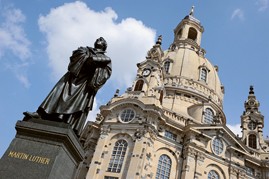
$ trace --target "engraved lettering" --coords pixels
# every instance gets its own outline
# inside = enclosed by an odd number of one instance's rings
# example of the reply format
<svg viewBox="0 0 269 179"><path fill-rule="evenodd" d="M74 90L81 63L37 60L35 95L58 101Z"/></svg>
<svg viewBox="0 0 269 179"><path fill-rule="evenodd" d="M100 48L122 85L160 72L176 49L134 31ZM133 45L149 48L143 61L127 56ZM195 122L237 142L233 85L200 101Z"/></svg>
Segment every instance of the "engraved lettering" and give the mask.
<svg viewBox="0 0 269 179"><path fill-rule="evenodd" d="M15 151L15 153L11 151L10 151L9 155L7 155L13 157L16 153Z"/></svg>
<svg viewBox="0 0 269 179"><path fill-rule="evenodd" d="M41 163L47 165L49 164L50 160L49 158L44 158L39 156L35 156L19 152L10 151L8 155L10 157L19 158L17 159L27 160L28 158L28 161L39 163Z"/></svg>
<svg viewBox="0 0 269 179"><path fill-rule="evenodd" d="M44 164L45 158L41 158L39 162L40 163Z"/></svg>
<svg viewBox="0 0 269 179"><path fill-rule="evenodd" d="M31 161L32 155L31 155L29 159L29 161Z"/></svg>
<svg viewBox="0 0 269 179"><path fill-rule="evenodd" d="M24 157L23 159L27 160L27 159L29 155L30 154L24 154L23 158Z"/></svg>
<svg viewBox="0 0 269 179"><path fill-rule="evenodd" d="M47 164L48 166L50 159L46 158L46 160L45 164Z"/></svg>

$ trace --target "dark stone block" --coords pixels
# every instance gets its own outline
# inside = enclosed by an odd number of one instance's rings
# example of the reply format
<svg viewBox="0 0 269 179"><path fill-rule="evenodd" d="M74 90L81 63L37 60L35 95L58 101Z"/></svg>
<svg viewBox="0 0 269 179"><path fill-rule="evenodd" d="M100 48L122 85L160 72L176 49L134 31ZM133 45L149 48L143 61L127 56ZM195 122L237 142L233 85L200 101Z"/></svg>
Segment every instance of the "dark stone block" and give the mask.
<svg viewBox="0 0 269 179"><path fill-rule="evenodd" d="M84 157L83 149L71 127L67 124L60 123L38 119L31 119L28 121L18 121L15 127L18 132L0 161L0 178L4 178L37 179L35 178L44 179L72 179L79 163Z"/></svg>

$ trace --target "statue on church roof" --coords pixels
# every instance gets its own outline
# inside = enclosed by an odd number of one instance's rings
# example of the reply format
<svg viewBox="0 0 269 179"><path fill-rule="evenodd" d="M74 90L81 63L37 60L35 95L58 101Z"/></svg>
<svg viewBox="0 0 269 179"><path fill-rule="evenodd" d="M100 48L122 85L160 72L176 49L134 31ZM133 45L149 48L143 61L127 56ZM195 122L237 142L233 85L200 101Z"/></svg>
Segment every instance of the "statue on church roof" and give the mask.
<svg viewBox="0 0 269 179"><path fill-rule="evenodd" d="M193 15L193 11L194 7L193 5L190 12L190 15Z"/></svg>
<svg viewBox="0 0 269 179"><path fill-rule="evenodd" d="M104 54L107 47L107 43L103 37L99 37L94 44L94 48L88 47L80 47L76 50L75 50L70 58L70 62L68 67L68 71L57 83L43 102L38 108L37 112L32 113L28 112L24 112L25 118L24 120L27 120L31 118L40 118L46 120L54 121L69 124L73 129L75 133L79 136L81 132L87 117L89 111L92 110L94 99L97 92L106 82L110 78L112 71L111 63L111 59Z"/></svg>

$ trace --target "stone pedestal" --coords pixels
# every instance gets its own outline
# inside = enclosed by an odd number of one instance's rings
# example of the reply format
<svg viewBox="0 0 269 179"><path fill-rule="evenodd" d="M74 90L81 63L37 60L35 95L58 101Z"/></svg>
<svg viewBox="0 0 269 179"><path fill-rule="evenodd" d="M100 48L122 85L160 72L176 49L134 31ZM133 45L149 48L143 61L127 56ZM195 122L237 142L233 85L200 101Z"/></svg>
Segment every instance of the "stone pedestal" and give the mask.
<svg viewBox="0 0 269 179"><path fill-rule="evenodd" d="M4 178L37 179L35 178L44 179L73 179L76 170L84 155L83 149L72 129L66 124L32 118L27 121L18 121L15 127L18 132L0 161L0 178Z"/></svg>

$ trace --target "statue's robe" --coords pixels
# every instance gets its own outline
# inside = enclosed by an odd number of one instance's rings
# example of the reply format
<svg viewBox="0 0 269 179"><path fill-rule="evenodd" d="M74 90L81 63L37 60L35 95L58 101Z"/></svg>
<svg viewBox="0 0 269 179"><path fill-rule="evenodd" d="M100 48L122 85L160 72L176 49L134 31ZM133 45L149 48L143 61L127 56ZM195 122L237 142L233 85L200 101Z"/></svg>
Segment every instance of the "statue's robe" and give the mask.
<svg viewBox="0 0 269 179"><path fill-rule="evenodd" d="M61 121L70 124L74 130L79 135L82 129L89 111L92 109L94 98L97 92L105 83L111 75L112 70L111 63L111 59L102 52L89 47L81 47L74 51L73 50L73 54L70 58L70 63L68 67L68 72L62 77L39 107L38 112L43 119Z"/></svg>

